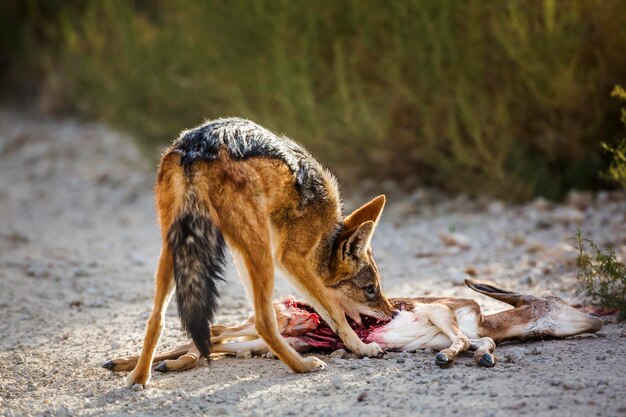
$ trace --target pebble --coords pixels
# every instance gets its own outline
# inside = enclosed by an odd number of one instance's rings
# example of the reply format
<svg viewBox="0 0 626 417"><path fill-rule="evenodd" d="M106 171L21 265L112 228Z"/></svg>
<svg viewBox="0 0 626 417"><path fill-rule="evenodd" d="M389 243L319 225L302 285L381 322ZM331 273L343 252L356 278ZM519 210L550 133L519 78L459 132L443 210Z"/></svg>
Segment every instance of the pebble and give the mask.
<svg viewBox="0 0 626 417"><path fill-rule="evenodd" d="M343 389L344 387L344 383L343 378L340 374L336 374L332 376L331 375L330 380L331 384L337 389Z"/></svg>
<svg viewBox="0 0 626 417"><path fill-rule="evenodd" d="M49 276L49 272L47 268L43 265L41 264L35 263L27 266L25 271L27 275L32 277L39 278L44 278Z"/></svg>
<svg viewBox="0 0 626 417"><path fill-rule="evenodd" d="M91 272L83 268L78 268L73 271L73 276L76 277L87 277L91 275Z"/></svg>
<svg viewBox="0 0 626 417"><path fill-rule="evenodd" d="M229 414L229 410L224 407L216 407L211 410L213 415L225 415Z"/></svg>
<svg viewBox="0 0 626 417"><path fill-rule="evenodd" d="M273 352L269 351L265 354L265 357L268 359L276 359L276 355L273 354Z"/></svg>
<svg viewBox="0 0 626 417"><path fill-rule="evenodd" d="M534 355L540 355L542 352L543 351L541 347L537 346L534 346L532 349L531 354Z"/></svg>
<svg viewBox="0 0 626 417"><path fill-rule="evenodd" d="M456 232L450 232L442 231L439 235L442 242L447 246L455 246L459 247L463 249L470 249L471 245L469 237L463 234Z"/></svg>
<svg viewBox="0 0 626 417"><path fill-rule="evenodd" d="M13 355L13 362L17 364L24 364L26 361L26 356L20 353L17 353Z"/></svg>
<svg viewBox="0 0 626 417"><path fill-rule="evenodd" d="M404 363L405 367L410 368L416 367L415 366L415 361L411 359L407 359Z"/></svg>
<svg viewBox="0 0 626 417"><path fill-rule="evenodd" d="M506 352L504 356L507 361L511 363L516 363L522 360L524 357L526 353L525 349L521 348L512 348L507 352Z"/></svg>
<svg viewBox="0 0 626 417"><path fill-rule="evenodd" d="M563 207L554 211L550 219L555 222L559 222L565 224L579 224L583 222L585 218L585 213L577 209L567 207Z"/></svg>
<svg viewBox="0 0 626 417"><path fill-rule="evenodd" d="M342 349L338 349L330 354L329 357L332 358L340 358L342 359L346 357L347 355L347 354L346 350Z"/></svg>
<svg viewBox="0 0 626 417"><path fill-rule="evenodd" d="M366 391L362 391L357 397L357 401L360 402L362 402L366 400L368 395L368 392Z"/></svg>
<svg viewBox="0 0 626 417"><path fill-rule="evenodd" d="M236 358L244 359L248 359L252 358L252 353L251 351L246 349L247 350L240 350L236 352Z"/></svg>
<svg viewBox="0 0 626 417"><path fill-rule="evenodd" d="M334 365L341 366L347 365L346 364L347 361L343 359L335 357L335 358L330 359L330 361L329 362Z"/></svg>
<svg viewBox="0 0 626 417"><path fill-rule="evenodd" d="M579 390L584 389L585 385L579 381L567 381L562 384L563 388L569 390Z"/></svg>
<svg viewBox="0 0 626 417"><path fill-rule="evenodd" d="M121 348L121 344L118 342L113 342L111 343L111 347L113 350L117 350Z"/></svg>

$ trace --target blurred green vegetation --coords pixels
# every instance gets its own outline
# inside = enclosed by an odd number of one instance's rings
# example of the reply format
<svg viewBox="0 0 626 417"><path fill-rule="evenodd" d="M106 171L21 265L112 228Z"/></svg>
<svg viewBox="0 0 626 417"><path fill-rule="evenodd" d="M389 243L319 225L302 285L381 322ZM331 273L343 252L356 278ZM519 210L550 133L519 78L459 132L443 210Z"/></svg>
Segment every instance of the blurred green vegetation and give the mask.
<svg viewBox="0 0 626 417"><path fill-rule="evenodd" d="M626 82L626 8L621 0L515 1L488 2L473 0L321 1L131 1L125 0L91 1L9 0L2 6L10 21L2 29L1 59L20 74L43 79L42 97L49 107L71 109L131 132L145 144L169 143L182 129L192 127L205 119L231 115L247 117L299 141L349 181L365 175L411 183L416 177L422 184L519 200L535 195L558 198L570 188L589 189L601 187L598 172L608 168L608 157L601 152L600 140L614 145L623 132L616 116L620 110L608 97L614 85Z"/></svg>
<svg viewBox="0 0 626 417"><path fill-rule="evenodd" d="M626 189L626 138L622 138L617 145L613 146L603 142L602 145L603 149L609 153L612 157L608 170L603 174L606 179L620 183L623 188ZM614 89L611 95L626 104L626 90L618 84ZM621 108L621 120L625 127L626 125L626 108Z"/></svg>

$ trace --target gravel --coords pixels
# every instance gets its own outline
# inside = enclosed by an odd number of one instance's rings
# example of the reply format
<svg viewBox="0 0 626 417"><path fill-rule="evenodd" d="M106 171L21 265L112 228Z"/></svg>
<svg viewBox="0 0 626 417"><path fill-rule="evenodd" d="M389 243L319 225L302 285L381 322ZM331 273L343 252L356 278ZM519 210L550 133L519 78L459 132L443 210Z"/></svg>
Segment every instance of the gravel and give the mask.
<svg viewBox="0 0 626 417"><path fill-rule="evenodd" d="M188 372L168 374L155 373L148 389L124 389L124 373L114 374L99 366L110 357L138 354L152 303L154 271L160 247L160 235L155 222L152 189L155 171L129 139L98 124L33 116L9 110L0 110L0 336L0 416L70 416L272 415L345 416L416 415L510 415L513 410L536 416L558 415L578 416L623 414L626 403L624 324L607 323L600 338L580 338L498 346L496 356L516 358L514 362L501 361L492 369L477 368L470 354L462 354L449 370L434 366L434 350L387 355L382 359L359 360L348 354L318 355L332 366L325 372L296 376L278 360L219 357ZM559 205L540 199L519 206L495 201L446 196L425 188L403 197L389 183L389 203L372 242L387 296L456 296L476 298L485 312L495 312L508 307L471 291L461 284L462 273L493 281L503 288L539 295L553 294L574 303L588 303L575 286L576 253L570 241L578 226L601 246L612 245L620 259L626 259L626 202L623 194L608 191L595 197L580 192ZM226 323L242 320L251 312L242 286L229 264L217 321ZM169 349L188 341L179 324L174 301L166 314L166 326L157 351ZM357 192L346 193L348 210L380 193L378 188L365 186ZM277 274L276 297L294 293L281 275Z"/></svg>
<svg viewBox="0 0 626 417"><path fill-rule="evenodd" d="M516 363L521 361L525 356L527 352L527 350L523 348L515 347L516 348L511 348L507 350L504 354L505 359L509 362L512 363Z"/></svg>

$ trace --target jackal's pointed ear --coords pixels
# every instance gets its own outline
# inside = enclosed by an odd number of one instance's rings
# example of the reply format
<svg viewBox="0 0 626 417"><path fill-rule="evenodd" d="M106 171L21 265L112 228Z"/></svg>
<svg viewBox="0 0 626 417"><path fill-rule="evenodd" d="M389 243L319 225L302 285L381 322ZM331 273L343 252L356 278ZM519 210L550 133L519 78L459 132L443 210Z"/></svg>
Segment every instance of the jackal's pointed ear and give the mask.
<svg viewBox="0 0 626 417"><path fill-rule="evenodd" d="M382 213L386 199L384 195L380 195L362 206L349 215L344 220L344 229L347 230L357 227L367 221L372 221L375 225L378 221Z"/></svg>
<svg viewBox="0 0 626 417"><path fill-rule="evenodd" d="M375 225L373 221L370 220L363 223L350 231L350 235L341 243L341 254L344 259L347 257L360 257L365 251L369 245L371 240Z"/></svg>

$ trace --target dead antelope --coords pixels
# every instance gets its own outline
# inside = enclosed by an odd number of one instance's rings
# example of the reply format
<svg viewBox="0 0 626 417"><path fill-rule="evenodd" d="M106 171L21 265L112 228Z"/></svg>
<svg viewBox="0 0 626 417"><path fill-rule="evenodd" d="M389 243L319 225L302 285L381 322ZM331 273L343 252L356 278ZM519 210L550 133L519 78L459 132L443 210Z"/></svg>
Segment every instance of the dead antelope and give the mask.
<svg viewBox="0 0 626 417"><path fill-rule="evenodd" d="M390 321L361 315L358 322L349 318L350 324L358 336L366 343L375 342L387 351L402 351L413 352L419 349L431 348L439 351L435 358L436 364L443 367L451 365L459 353L471 350L475 351L474 358L479 366L490 367L496 365L496 358L493 354L497 343L510 340L523 340L543 338L562 338L579 334L596 332L602 328L602 319L578 310L557 297L537 297L503 290L488 284L466 279L466 284L473 290L511 305L512 309L489 315L483 315L477 302L470 299L446 297L395 298L389 299L396 312ZM345 347L344 343L318 315L310 305L289 298L273 304L283 338L298 352L331 351ZM234 353L248 349L255 354L261 354L269 351L268 347L256 331L254 316L237 326L214 325L211 329L211 339L214 353ZM155 363L161 362L155 369L162 372L187 370L196 366L200 356L192 343L155 357ZM131 371L137 362L137 357L115 359L107 362L103 367L116 371Z"/></svg>

